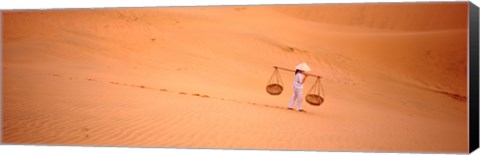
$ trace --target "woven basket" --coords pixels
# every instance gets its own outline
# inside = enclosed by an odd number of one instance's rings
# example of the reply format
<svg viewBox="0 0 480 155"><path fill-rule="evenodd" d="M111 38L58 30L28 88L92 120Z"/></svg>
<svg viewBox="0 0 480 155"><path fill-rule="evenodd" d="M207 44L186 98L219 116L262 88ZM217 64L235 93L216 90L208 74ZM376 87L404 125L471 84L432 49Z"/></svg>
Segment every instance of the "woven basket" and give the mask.
<svg viewBox="0 0 480 155"><path fill-rule="evenodd" d="M307 102L308 103L314 106L320 106L324 101L324 100L321 96L314 94L310 94L306 95L306 98L305 98Z"/></svg>
<svg viewBox="0 0 480 155"><path fill-rule="evenodd" d="M267 85L266 89L267 93L269 93L271 95L278 95L282 93L283 89L283 87L281 85L277 84L271 84Z"/></svg>

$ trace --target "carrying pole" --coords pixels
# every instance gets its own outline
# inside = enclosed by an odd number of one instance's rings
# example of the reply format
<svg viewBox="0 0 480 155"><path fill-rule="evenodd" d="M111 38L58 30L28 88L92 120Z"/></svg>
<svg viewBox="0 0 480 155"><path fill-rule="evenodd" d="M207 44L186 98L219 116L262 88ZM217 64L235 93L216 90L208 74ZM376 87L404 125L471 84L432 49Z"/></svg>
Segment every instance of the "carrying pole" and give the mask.
<svg viewBox="0 0 480 155"><path fill-rule="evenodd" d="M289 69L276 66L272 66L276 69L281 69L287 71L295 72L295 70L293 70ZM319 78L323 78L321 76L308 73L303 73L306 74L309 76L313 76Z"/></svg>

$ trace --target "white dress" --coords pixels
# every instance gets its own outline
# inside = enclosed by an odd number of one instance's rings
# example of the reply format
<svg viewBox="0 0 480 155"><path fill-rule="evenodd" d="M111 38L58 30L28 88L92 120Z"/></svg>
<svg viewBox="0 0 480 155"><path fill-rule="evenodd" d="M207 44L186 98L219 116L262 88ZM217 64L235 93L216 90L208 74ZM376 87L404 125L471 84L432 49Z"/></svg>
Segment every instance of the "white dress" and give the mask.
<svg viewBox="0 0 480 155"><path fill-rule="evenodd" d="M304 74L300 73L297 73L295 76L295 81L294 79L293 86L294 92L291 98L290 102L288 106L290 108L292 108L295 101L296 99L297 101L297 110L303 109L301 108L302 100L303 90L303 86L302 82L305 77Z"/></svg>

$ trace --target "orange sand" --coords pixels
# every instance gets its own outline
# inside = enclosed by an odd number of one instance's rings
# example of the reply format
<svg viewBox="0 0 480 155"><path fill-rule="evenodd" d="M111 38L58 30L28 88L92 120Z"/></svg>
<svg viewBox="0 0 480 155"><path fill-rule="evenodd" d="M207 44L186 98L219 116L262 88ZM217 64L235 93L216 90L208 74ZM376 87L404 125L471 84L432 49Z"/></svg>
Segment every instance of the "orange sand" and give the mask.
<svg viewBox="0 0 480 155"><path fill-rule="evenodd" d="M466 99L467 2L449 3L388 4L258 6L115 9L28 11L3 11L3 142L13 144L31 144L163 147L305 150L432 152L468 152ZM326 91L326 102L320 107L311 106L304 102L305 113L285 110L292 92L293 73L281 71L285 89L281 96L270 96L264 90L274 65L292 68L300 62L307 62L313 69L311 73L324 76L322 82ZM305 93L315 81L312 77L305 83Z"/></svg>

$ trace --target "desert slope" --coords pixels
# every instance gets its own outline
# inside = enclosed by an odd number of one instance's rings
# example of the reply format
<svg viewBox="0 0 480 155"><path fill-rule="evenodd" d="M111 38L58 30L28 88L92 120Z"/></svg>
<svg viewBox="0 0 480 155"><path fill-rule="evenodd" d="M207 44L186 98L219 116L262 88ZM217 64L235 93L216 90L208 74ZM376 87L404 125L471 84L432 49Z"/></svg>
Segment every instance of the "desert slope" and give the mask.
<svg viewBox="0 0 480 155"><path fill-rule="evenodd" d="M3 12L3 134L3 142L19 144L90 145L115 146L275 149L428 152L467 152L466 56L467 29L459 21L466 20L466 3L452 3L439 5L409 4L382 6L371 5L281 6L164 8L20 11ZM307 62L313 69L312 73L321 75L327 97L325 104L315 108L304 102L306 113L284 110L292 92L293 73L281 71L285 89L281 96L269 96L264 89L274 65L290 68L301 62ZM350 23L360 13L373 22ZM308 79L305 85L307 91L315 79ZM389 23L388 29L374 23ZM338 8L344 13L334 14Z"/></svg>
<svg viewBox="0 0 480 155"><path fill-rule="evenodd" d="M464 3L450 3L376 3L359 5L357 4L326 4L310 5L306 8L305 5L287 5L273 8L282 13L301 19L314 22L328 24L333 24L345 26L355 26L379 29L384 29L392 31L426 31L452 29L464 29L468 24L465 11L468 6ZM336 18L340 16L343 18Z"/></svg>

